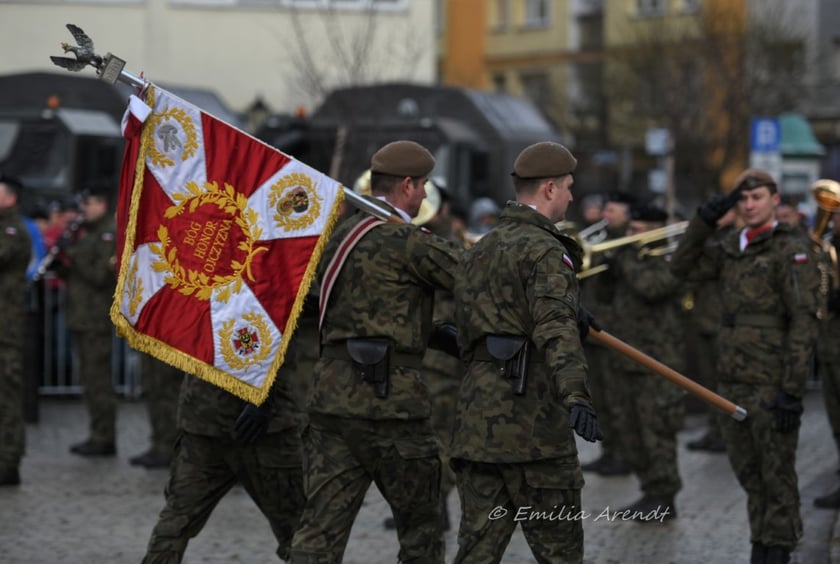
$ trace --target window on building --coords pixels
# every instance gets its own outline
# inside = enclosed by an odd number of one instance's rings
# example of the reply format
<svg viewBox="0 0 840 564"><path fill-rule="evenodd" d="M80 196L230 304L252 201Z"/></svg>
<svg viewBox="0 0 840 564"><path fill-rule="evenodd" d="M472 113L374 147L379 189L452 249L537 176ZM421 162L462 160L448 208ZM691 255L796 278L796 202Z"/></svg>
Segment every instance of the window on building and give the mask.
<svg viewBox="0 0 840 564"><path fill-rule="evenodd" d="M527 73L520 76L523 90L526 97L530 99L534 105L541 109L545 109L549 106L551 99L550 85L548 77L545 73Z"/></svg>
<svg viewBox="0 0 840 564"><path fill-rule="evenodd" d="M636 0L637 8L637 14L640 16L653 16L665 14L666 8L667 0Z"/></svg>
<svg viewBox="0 0 840 564"><path fill-rule="evenodd" d="M498 30L505 30L510 27L511 19L511 4L510 0L495 0L495 17L494 28Z"/></svg>
<svg viewBox="0 0 840 564"><path fill-rule="evenodd" d="M507 93L507 78L505 74L500 73L493 75L492 80L494 88L494 91L501 93Z"/></svg>
<svg viewBox="0 0 840 564"><path fill-rule="evenodd" d="M682 9L684 12L691 13L698 12L701 8L702 0L682 0Z"/></svg>
<svg viewBox="0 0 840 564"><path fill-rule="evenodd" d="M549 0L526 0L525 7L525 16L524 25L528 27L545 27L549 25L550 19L549 9L550 4Z"/></svg>

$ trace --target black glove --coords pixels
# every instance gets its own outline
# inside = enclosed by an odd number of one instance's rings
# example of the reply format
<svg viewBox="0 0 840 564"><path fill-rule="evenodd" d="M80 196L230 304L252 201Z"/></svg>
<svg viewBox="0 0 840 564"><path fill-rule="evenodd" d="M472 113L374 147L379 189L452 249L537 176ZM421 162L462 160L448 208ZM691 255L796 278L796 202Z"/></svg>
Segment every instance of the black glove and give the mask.
<svg viewBox="0 0 840 564"><path fill-rule="evenodd" d="M774 426L775 430L781 433L790 433L794 431L799 427L801 416L804 410L802 400L791 395L779 389L772 403L768 404L764 402L763 407L773 413L775 419Z"/></svg>
<svg viewBox="0 0 840 564"><path fill-rule="evenodd" d="M840 314L840 289L833 289L829 291L827 306L829 312L836 314Z"/></svg>
<svg viewBox="0 0 840 564"><path fill-rule="evenodd" d="M428 343L428 347L434 349L442 351L447 354L456 358L460 358L459 349L457 343L457 329L455 325L451 323L445 322L435 326Z"/></svg>
<svg viewBox="0 0 840 564"><path fill-rule="evenodd" d="M578 326L581 343L585 340L588 335L590 327L600 332L602 329L592 313L581 304L578 309Z"/></svg>
<svg viewBox="0 0 840 564"><path fill-rule="evenodd" d="M234 429L236 441L243 445L248 445L252 444L266 432L271 418L271 409L269 406L269 397L265 402L259 406L251 403L247 403L238 417L234 425Z"/></svg>
<svg viewBox="0 0 840 564"><path fill-rule="evenodd" d="M716 226L718 220L722 217L733 207L737 204L741 197L741 191L740 187L733 190L728 195L719 194L715 194L708 198L698 209L698 214L709 226Z"/></svg>
<svg viewBox="0 0 840 564"><path fill-rule="evenodd" d="M571 405L569 413L569 428L573 428L576 433L585 440L591 442L599 441L603 439L603 434L597 420L597 416L594 410L585 404L576 403Z"/></svg>

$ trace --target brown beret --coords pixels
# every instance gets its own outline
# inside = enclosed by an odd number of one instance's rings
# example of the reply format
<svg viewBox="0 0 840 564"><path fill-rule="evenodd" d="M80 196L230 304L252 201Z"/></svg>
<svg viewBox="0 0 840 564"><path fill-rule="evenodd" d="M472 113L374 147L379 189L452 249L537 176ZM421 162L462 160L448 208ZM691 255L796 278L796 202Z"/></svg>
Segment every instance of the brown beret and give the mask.
<svg viewBox="0 0 840 564"><path fill-rule="evenodd" d="M371 158L371 172L403 177L420 177L428 175L435 165L435 160L429 151L418 143L411 141L402 140L388 143L377 151Z"/></svg>
<svg viewBox="0 0 840 564"><path fill-rule="evenodd" d="M569 174L575 170L577 161L565 147L557 143L551 142L540 142L527 147L520 153L515 162L513 175L523 179L554 178Z"/></svg>
<svg viewBox="0 0 840 564"><path fill-rule="evenodd" d="M777 186L776 182L770 174L763 170L755 168L748 168L742 172L736 180L735 185L735 189L739 188L747 190L751 190L763 186L767 186L772 193L776 190Z"/></svg>

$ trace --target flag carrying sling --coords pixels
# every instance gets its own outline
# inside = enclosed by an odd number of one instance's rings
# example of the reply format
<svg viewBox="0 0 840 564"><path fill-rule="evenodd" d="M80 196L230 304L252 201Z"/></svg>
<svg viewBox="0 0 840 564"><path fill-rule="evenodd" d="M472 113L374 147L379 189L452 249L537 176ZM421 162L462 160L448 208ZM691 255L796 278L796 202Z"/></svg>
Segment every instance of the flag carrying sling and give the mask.
<svg viewBox="0 0 840 564"><path fill-rule="evenodd" d="M119 272L111 319L130 345L258 405L263 402L282 363L327 237L338 217L344 188L336 181L206 113L151 83L144 91L144 99L132 96L122 125L127 141L118 202L118 254Z"/></svg>

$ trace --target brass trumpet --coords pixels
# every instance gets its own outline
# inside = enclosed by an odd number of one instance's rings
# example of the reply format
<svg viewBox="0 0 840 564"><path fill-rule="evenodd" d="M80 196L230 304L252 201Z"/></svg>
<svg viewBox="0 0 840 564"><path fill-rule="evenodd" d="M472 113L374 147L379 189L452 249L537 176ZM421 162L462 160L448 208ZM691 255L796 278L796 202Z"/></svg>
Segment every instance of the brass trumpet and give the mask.
<svg viewBox="0 0 840 564"><path fill-rule="evenodd" d="M810 236L818 250L822 251L830 259L830 265L825 261L819 261L818 266L820 273L820 285L819 289L822 301L816 316L821 319L828 317L827 302L829 291L840 287L840 268L836 250L833 244L823 238L827 230L832 214L840 210L840 183L829 179L820 179L812 184L811 189L812 194L816 201L818 208L813 229Z"/></svg>
<svg viewBox="0 0 840 564"><path fill-rule="evenodd" d="M592 257L597 254L609 251L629 245L636 245L639 249L640 256L661 256L676 249L677 241L673 240L668 246L654 249L644 249L645 245L665 239L673 239L683 234L687 228L689 221L684 221L641 233L627 236L594 244L588 244L584 241L578 240L584 252L581 272L578 273L578 278L583 279L607 270L608 266L604 264L592 267Z"/></svg>

